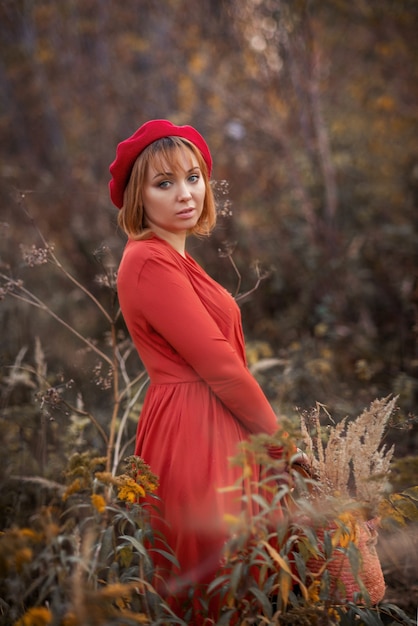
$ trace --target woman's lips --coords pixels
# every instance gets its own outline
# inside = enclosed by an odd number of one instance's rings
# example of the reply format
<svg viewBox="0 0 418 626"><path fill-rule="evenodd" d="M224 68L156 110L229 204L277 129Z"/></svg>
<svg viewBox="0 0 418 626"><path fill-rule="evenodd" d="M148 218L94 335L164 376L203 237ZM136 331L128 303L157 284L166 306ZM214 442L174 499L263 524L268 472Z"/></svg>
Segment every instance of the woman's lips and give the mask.
<svg viewBox="0 0 418 626"><path fill-rule="evenodd" d="M194 214L195 210L194 206L190 208L184 209L183 210L178 212L177 215L177 216L181 218L186 219L190 217Z"/></svg>

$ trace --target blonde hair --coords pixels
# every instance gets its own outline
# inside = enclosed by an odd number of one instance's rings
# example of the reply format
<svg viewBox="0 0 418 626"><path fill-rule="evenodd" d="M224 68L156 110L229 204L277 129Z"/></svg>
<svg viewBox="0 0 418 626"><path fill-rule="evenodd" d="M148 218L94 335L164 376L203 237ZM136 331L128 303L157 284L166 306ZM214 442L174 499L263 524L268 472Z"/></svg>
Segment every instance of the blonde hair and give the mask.
<svg viewBox="0 0 418 626"><path fill-rule="evenodd" d="M196 158L204 180L206 193L202 213L196 225L189 232L198 236L209 235L216 223L216 210L213 192L210 184L207 166L203 156L195 145L186 139L178 137L165 137L152 143L143 150L135 161L128 183L125 189L123 206L118 215L118 223L120 228L131 238L136 240L148 238L152 235L152 231L145 225L145 215L143 199L143 190L149 167L151 163L158 168L164 169L168 166L175 172L180 169L181 156L184 156L185 147L193 153Z"/></svg>

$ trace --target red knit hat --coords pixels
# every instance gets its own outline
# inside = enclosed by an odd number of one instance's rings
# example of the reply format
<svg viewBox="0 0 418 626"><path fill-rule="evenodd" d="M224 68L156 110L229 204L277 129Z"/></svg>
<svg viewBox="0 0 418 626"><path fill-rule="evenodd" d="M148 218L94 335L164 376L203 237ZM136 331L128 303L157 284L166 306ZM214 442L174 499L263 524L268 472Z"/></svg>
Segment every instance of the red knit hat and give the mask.
<svg viewBox="0 0 418 626"><path fill-rule="evenodd" d="M208 168L208 175L211 176L212 164L212 160L209 148L204 139L191 125L177 126L166 120L152 120L143 124L132 136L118 144L116 152L116 157L109 169L112 176L109 186L110 196L113 203L120 209L123 205L124 192L127 184L134 164L137 158L146 147L157 140L166 137L175 136L187 139L191 142L200 150Z"/></svg>

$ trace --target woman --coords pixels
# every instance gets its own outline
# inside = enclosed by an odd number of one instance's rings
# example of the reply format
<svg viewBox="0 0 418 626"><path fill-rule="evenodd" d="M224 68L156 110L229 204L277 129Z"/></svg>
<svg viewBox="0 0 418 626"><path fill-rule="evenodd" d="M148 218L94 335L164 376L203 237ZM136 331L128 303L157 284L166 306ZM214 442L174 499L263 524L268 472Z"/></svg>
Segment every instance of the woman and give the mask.
<svg viewBox="0 0 418 626"><path fill-rule="evenodd" d="M159 478L162 521L158 527L179 561L180 571L166 559L155 555L160 592L165 582L167 596L181 598L188 585L209 582L216 571L227 534L224 518L226 513L238 514L242 505L240 494L222 491L240 479L240 469L230 465L230 458L236 455L238 443L257 433L274 434L278 429L277 418L258 384L247 368L239 307L229 293L207 275L185 250L186 239L189 234L208 235L214 226L216 218L214 200L209 181L212 165L211 153L203 137L192 126L177 126L166 120L153 120L144 124L130 137L118 145L115 159L111 166L110 196L119 210L119 224L129 237L118 272L118 293L123 316L141 359L149 374L150 383L138 425L135 453L144 459ZM253 465L251 479L257 479L258 467Z"/></svg>

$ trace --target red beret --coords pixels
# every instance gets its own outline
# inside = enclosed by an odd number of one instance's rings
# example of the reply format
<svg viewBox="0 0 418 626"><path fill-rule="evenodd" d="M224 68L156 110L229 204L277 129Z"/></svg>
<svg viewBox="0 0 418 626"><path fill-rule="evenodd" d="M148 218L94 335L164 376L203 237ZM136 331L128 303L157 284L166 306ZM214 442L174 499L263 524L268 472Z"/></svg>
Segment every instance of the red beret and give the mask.
<svg viewBox="0 0 418 626"><path fill-rule="evenodd" d="M191 125L177 126L166 120L152 120L145 123L130 137L118 144L116 152L116 157L109 169L112 176L109 186L111 201L120 209L123 205L124 192L127 184L134 164L137 158L146 147L155 141L164 137L175 136L184 138L190 141L200 150L208 168L208 174L211 175L212 165L212 160L209 148L204 139Z"/></svg>

